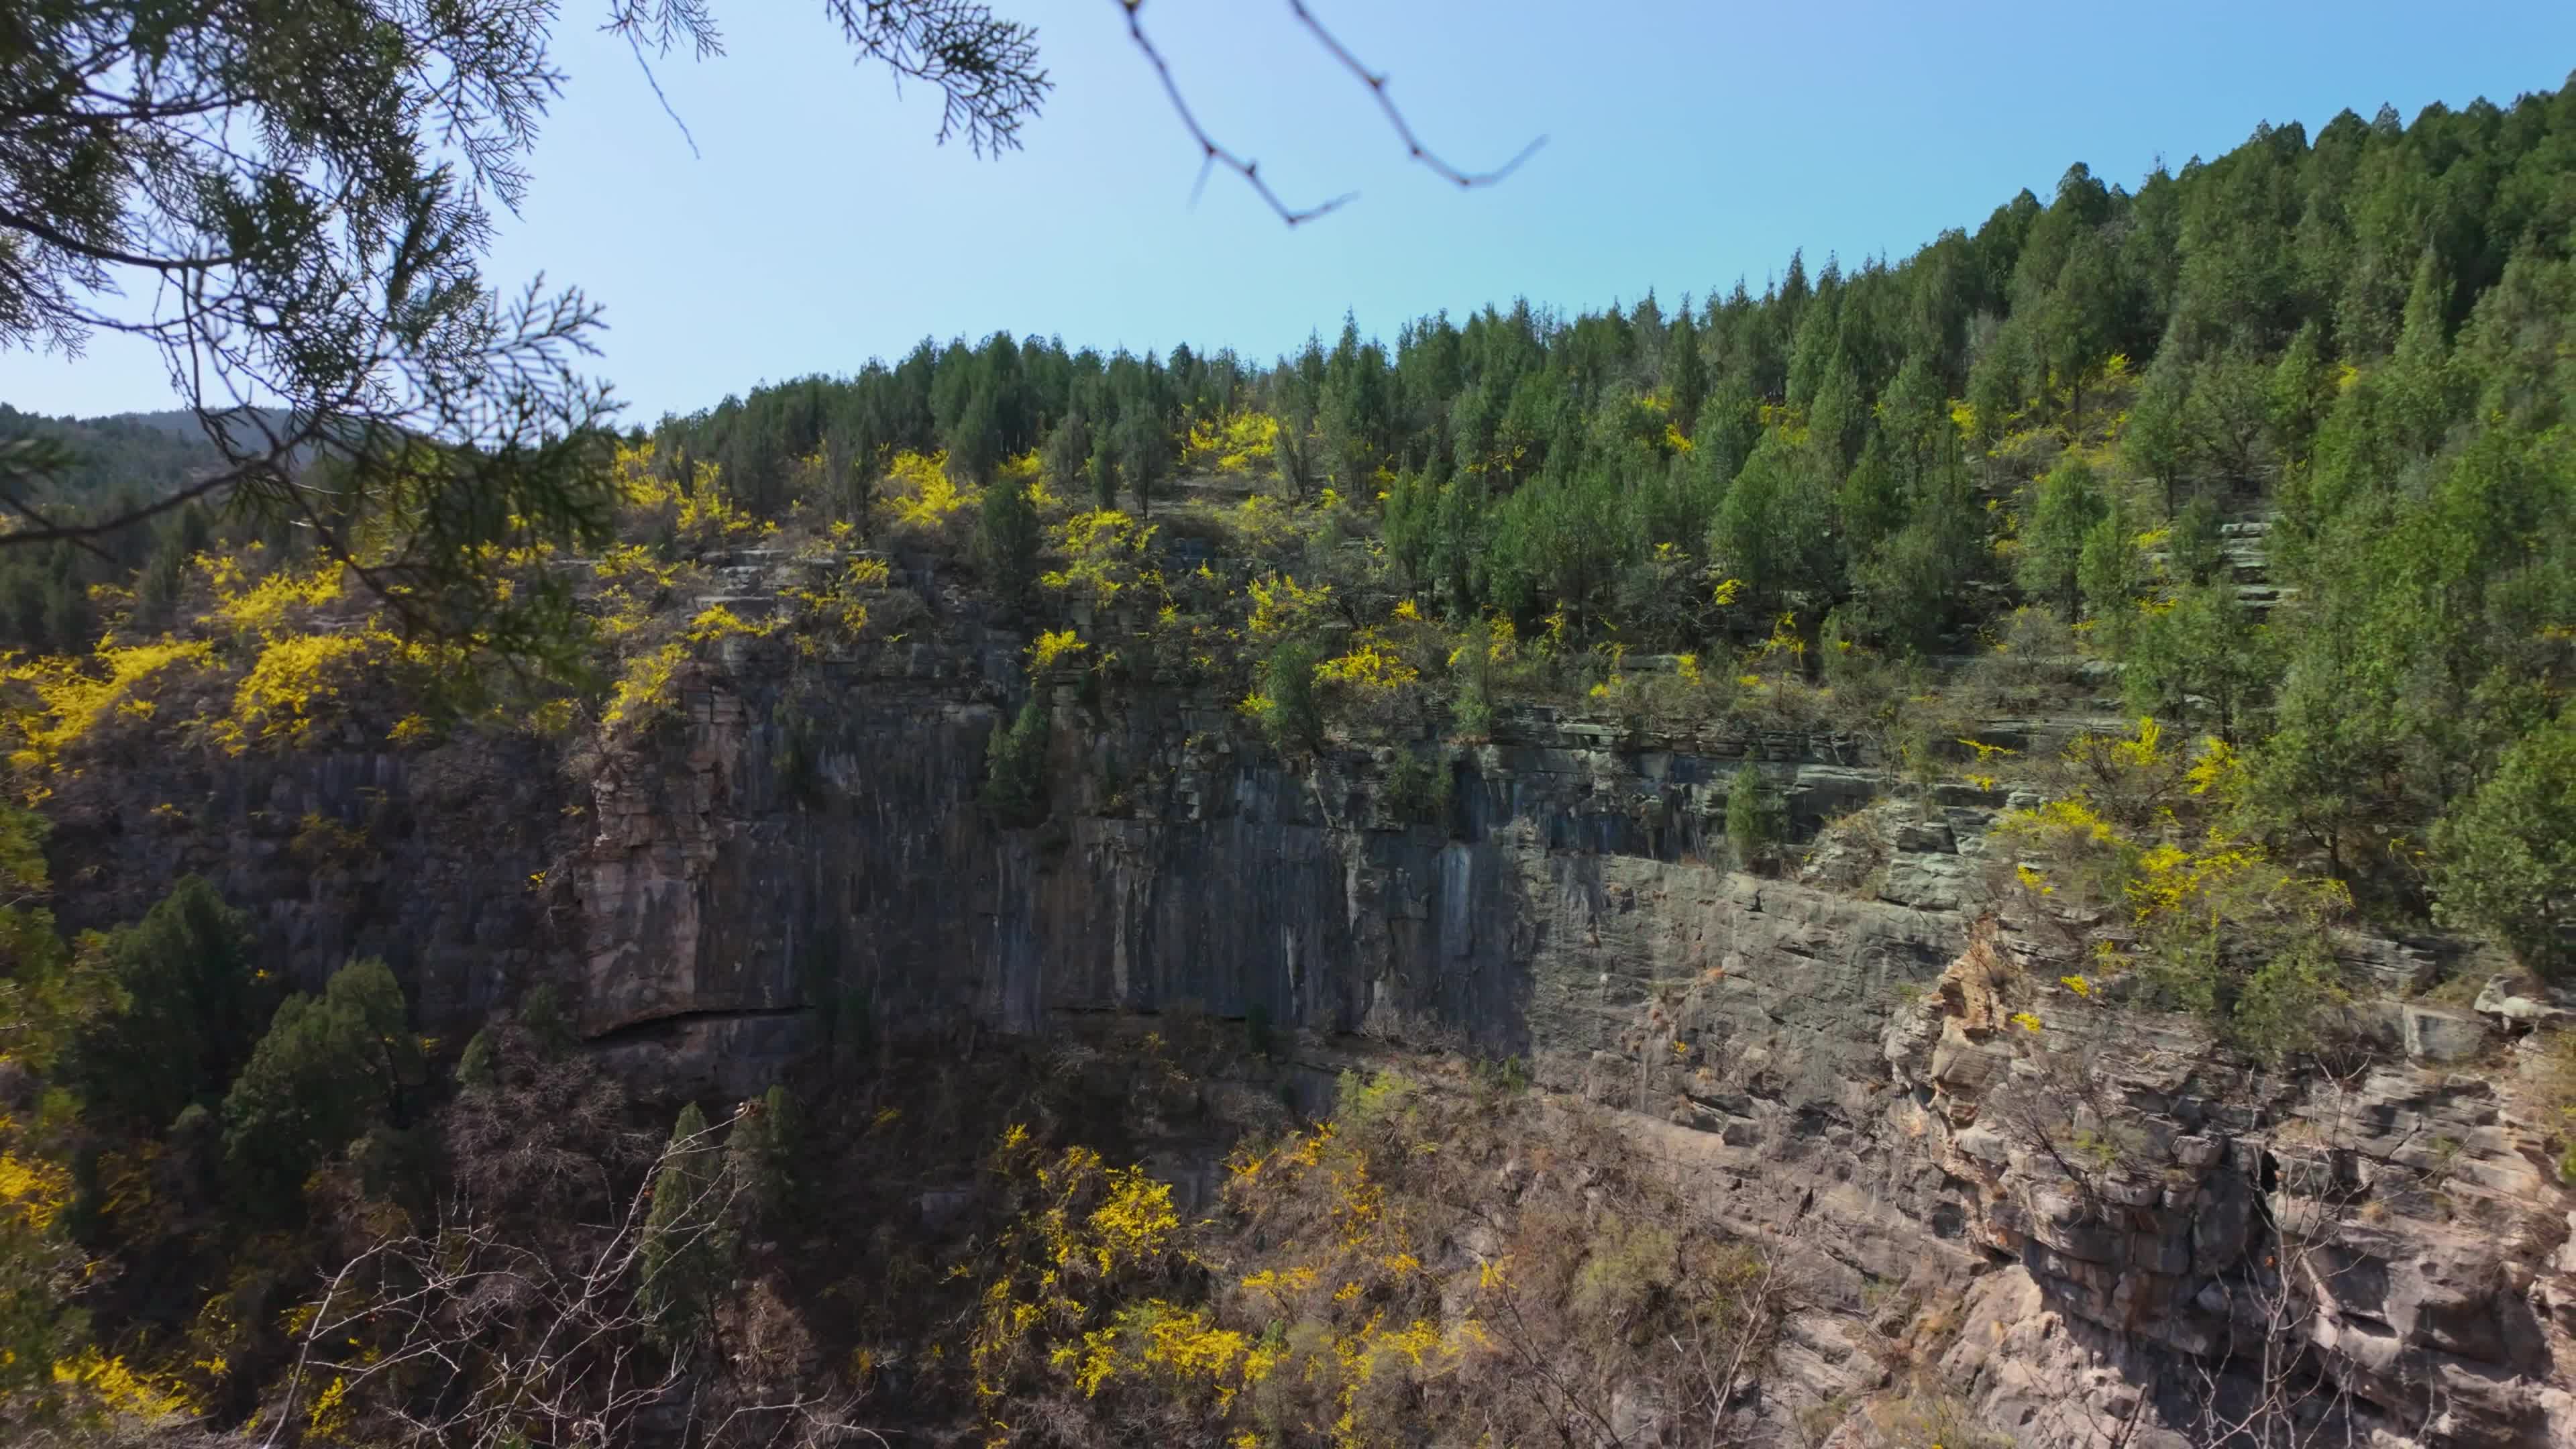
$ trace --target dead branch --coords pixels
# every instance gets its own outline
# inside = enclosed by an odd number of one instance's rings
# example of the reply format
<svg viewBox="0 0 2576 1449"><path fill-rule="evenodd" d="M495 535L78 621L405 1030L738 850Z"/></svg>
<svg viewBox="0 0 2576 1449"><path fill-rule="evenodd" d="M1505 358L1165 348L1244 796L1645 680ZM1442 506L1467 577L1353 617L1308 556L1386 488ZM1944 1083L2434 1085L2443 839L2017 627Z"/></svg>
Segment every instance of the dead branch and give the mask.
<svg viewBox="0 0 2576 1449"><path fill-rule="evenodd" d="M1182 92L1168 63L1141 25L1142 0L1120 0L1131 41L1152 66L1174 110L1202 152L1201 187L1210 169L1221 167L1238 175L1291 228L1331 213L1356 198L1357 192L1347 192L1308 207L1290 207L1260 173L1259 164L1218 141L1199 119ZM1468 172L1452 164L1423 144L1388 89L1389 75L1372 69L1322 24L1303 0L1288 0L1291 13L1327 52L1369 90L1411 159L1464 190L1491 185L1511 175L1546 143L1544 134L1533 139L1504 164L1489 171Z"/></svg>

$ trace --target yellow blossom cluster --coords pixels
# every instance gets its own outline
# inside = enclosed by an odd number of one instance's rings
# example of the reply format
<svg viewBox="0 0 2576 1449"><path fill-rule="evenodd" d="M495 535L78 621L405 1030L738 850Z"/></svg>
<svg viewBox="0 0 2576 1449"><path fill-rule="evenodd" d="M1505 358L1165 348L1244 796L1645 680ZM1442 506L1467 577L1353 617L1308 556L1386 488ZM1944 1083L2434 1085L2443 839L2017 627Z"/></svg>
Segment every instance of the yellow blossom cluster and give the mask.
<svg viewBox="0 0 2576 1449"><path fill-rule="evenodd" d="M1374 627L1356 633L1345 652L1317 664L1315 675L1317 683L1369 691L1391 690L1418 681L1420 671L1400 656Z"/></svg>
<svg viewBox="0 0 2576 1449"><path fill-rule="evenodd" d="M898 526L928 530L942 526L949 518L977 501L978 495L960 487L951 475L945 451L925 455L909 451L896 454L890 462L880 495Z"/></svg>

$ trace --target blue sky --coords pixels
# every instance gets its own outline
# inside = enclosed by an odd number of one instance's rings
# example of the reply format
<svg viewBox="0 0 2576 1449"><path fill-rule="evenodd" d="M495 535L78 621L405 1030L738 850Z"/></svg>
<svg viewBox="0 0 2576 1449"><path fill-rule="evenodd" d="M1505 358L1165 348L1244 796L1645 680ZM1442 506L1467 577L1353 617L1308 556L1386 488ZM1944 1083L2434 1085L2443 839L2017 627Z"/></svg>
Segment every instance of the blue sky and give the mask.
<svg viewBox="0 0 2576 1449"><path fill-rule="evenodd" d="M2130 185L2155 162L2226 151L2264 120L2319 126L2339 110L2495 99L2561 85L2576 62L2576 5L2276 0L2162 6L1654 3L1643 0L1314 0L1319 14L1380 69L1424 139L1464 168L1494 164L1542 132L1549 144L1503 185L1463 194L1407 162L1367 95L1268 0L1151 0L1143 14L1213 132L1256 160L1293 203L1357 190L1343 211L1292 232L1224 173L1192 201L1198 155L1125 35L1115 0L997 0L999 10L1036 23L1057 90L1020 151L991 161L935 144L937 94L855 66L816 6L716 0L729 55L658 63L662 87L697 142L695 157L624 49L589 31L598 0L566 0L556 57L572 78L540 141L525 215L505 223L490 275L580 284L608 308L602 367L638 421L706 405L765 380L846 371L928 336L1053 333L1078 346L1229 346L1266 359L1355 312L1364 330L1390 335L1408 317L1524 296L1570 309L1765 280L1800 245L1812 260L1906 254L1948 225L1972 225L2025 185L2043 196L2071 161ZM156 357L101 342L84 358L0 355L0 400L50 414L171 406Z"/></svg>

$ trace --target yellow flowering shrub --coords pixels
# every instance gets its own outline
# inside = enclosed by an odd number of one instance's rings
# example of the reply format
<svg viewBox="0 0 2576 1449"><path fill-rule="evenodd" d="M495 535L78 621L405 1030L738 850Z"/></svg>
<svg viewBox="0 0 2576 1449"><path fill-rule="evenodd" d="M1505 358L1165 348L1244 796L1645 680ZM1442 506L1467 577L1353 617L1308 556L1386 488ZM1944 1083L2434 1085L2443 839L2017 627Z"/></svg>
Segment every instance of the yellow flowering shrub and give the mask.
<svg viewBox="0 0 2576 1449"><path fill-rule="evenodd" d="M2231 748L2211 737L2185 752L2172 747L2151 718L2123 737L2082 736L2066 750L2065 761L2078 784L2036 808L2007 812L1996 827L2005 844L2049 863L2047 872L2021 860L2014 876L2029 899L2052 898L2055 910L2118 925L2117 935L2097 942L2095 958L2105 976L2141 967L2155 991L2173 1003L2212 1016L2241 1044L2268 1056L2297 1049L2319 1028L2321 1010L2340 995L2330 936L2352 905L2348 890L2335 878L2303 876L2272 858L2259 841L2241 832L2229 808L2241 789L2242 762ZM2079 996L2095 996L2099 982L2070 975L2062 983Z"/></svg>
<svg viewBox="0 0 2576 1449"><path fill-rule="evenodd" d="M1033 671L1044 670L1084 652L1089 646L1071 629L1042 632L1027 650L1030 666Z"/></svg>
<svg viewBox="0 0 2576 1449"><path fill-rule="evenodd" d="M681 568L678 564L665 562L652 550L641 544L629 543L610 546L592 562L593 574L603 583L651 590L668 589L674 585Z"/></svg>
<svg viewBox="0 0 2576 1449"><path fill-rule="evenodd" d="M978 500L979 494L959 486L950 474L945 451L926 455L908 451L894 455L878 494L897 525L912 529L935 530Z"/></svg>
<svg viewBox="0 0 2576 1449"><path fill-rule="evenodd" d="M1050 488L1040 453L1032 450L1002 461L996 469L998 477L1016 480L1020 483L1031 506L1042 513L1051 512L1063 502Z"/></svg>
<svg viewBox="0 0 2576 1449"><path fill-rule="evenodd" d="M255 743L280 743L301 748L316 743L322 726L337 721L347 698L401 652L401 642L389 632L373 627L341 633L290 635L267 640L250 669L237 684L231 715L215 726L215 737L231 752L240 753Z"/></svg>
<svg viewBox="0 0 2576 1449"><path fill-rule="evenodd" d="M834 631L845 640L855 641L865 634L871 618L871 601L891 585L891 566L881 557L854 557L816 587L792 585L781 590L781 596L796 608L801 646L815 643L811 631L818 629Z"/></svg>
<svg viewBox="0 0 2576 1449"><path fill-rule="evenodd" d="M634 728L672 702L675 678L689 651L685 641L675 640L628 657L601 717L602 726L611 731Z"/></svg>
<svg viewBox="0 0 2576 1449"><path fill-rule="evenodd" d="M213 647L204 641L182 641L166 637L149 643L126 646L104 644L88 659L58 657L0 662L0 683L21 699L11 709L21 746L11 754L11 764L23 769L57 766L64 752L112 717L151 718L159 711L154 695L158 686L217 667Z"/></svg>
<svg viewBox="0 0 2576 1449"><path fill-rule="evenodd" d="M612 487L624 501L630 533L654 518L669 522L684 546L693 551L726 544L751 542L774 530L740 508L725 491L719 465L691 459L685 477L674 477L678 464L664 461L652 440L639 445L620 445L612 457Z"/></svg>
<svg viewBox="0 0 2576 1449"><path fill-rule="evenodd" d="M40 1234L53 1226L71 1200L72 1181L67 1169L46 1159L0 1148L0 1216L12 1228ZM0 1130L7 1127L6 1121L0 1121Z"/></svg>
<svg viewBox="0 0 2576 1449"><path fill-rule="evenodd" d="M1310 587L1299 584L1292 575L1276 571L1253 581L1247 588L1253 606L1246 626L1255 638L1267 638L1286 633L1302 633L1321 622L1330 606L1331 585L1323 582Z"/></svg>
<svg viewBox="0 0 2576 1449"><path fill-rule="evenodd" d="M1095 1393L1117 1369L1116 1297L1121 1288L1159 1279L1180 1226L1168 1188L1136 1167L1110 1168L1094 1150L1077 1145L1051 1155L1037 1145L1023 1125L1007 1130L990 1159L991 1172L1023 1206L973 1260L956 1265L950 1276L982 1279L966 1354L977 1399L992 1416L1020 1378L1043 1364ZM1007 1424L991 1418L995 1440L1007 1437Z"/></svg>
<svg viewBox="0 0 2576 1449"><path fill-rule="evenodd" d="M1254 410L1238 410L1217 419L1202 419L1195 422L1183 443L1181 467L1185 473L1211 473L1237 475L1267 470L1274 459L1279 423L1275 416Z"/></svg>
<svg viewBox="0 0 2576 1449"><path fill-rule="evenodd" d="M1344 653L1322 661L1316 668L1317 683L1368 691L1388 691L1418 681L1420 671L1400 657L1375 628L1359 630Z"/></svg>
<svg viewBox="0 0 2576 1449"><path fill-rule="evenodd" d="M280 568L243 587L238 559L200 556L196 565L215 596L213 616L237 632L267 636L282 631L292 614L338 601L344 597L343 566L332 560L306 572Z"/></svg>
<svg viewBox="0 0 2576 1449"><path fill-rule="evenodd" d="M693 618L684 636L691 643L709 643L732 637L763 637L777 630L782 621L774 617L756 625L739 617L728 606L717 604L706 608Z"/></svg>
<svg viewBox="0 0 2576 1449"><path fill-rule="evenodd" d="M1269 494L1251 494L1226 513L1225 520L1233 534L1237 552L1255 557L1280 554L1301 542L1314 527L1314 518Z"/></svg>
<svg viewBox="0 0 2576 1449"><path fill-rule="evenodd" d="M1117 509L1081 510L1063 520L1054 543L1066 561L1063 568L1040 573L1040 586L1064 594L1071 600L1105 608L1130 590L1148 582L1141 564L1156 529ZM1159 574L1148 585L1157 593L1161 592Z"/></svg>
<svg viewBox="0 0 2576 1449"><path fill-rule="evenodd" d="M180 1419L201 1412L182 1390L154 1376L137 1373L120 1357L107 1355L93 1345L84 1347L75 1357L54 1363L49 1372L56 1388L81 1400L94 1411L149 1424Z"/></svg>

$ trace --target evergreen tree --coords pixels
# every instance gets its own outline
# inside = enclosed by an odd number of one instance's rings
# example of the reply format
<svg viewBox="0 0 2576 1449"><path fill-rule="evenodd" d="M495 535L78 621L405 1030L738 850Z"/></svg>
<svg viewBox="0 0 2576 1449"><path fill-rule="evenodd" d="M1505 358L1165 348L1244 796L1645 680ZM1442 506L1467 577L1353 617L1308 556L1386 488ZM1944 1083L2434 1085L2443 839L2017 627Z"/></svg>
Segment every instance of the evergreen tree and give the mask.
<svg viewBox="0 0 2576 1449"><path fill-rule="evenodd" d="M518 1008L518 1023L536 1049L548 1059L560 1059L579 1046L578 1032L562 1001L560 992L552 982L541 982L528 990Z"/></svg>
<svg viewBox="0 0 2576 1449"><path fill-rule="evenodd" d="M2199 456L2224 480L2239 485L2255 483L2266 473L2273 415L2273 371L2248 356L2232 354L2213 359L2194 370L2185 421Z"/></svg>
<svg viewBox="0 0 2576 1449"><path fill-rule="evenodd" d="M1865 557L1904 524L1909 510L1893 449L1883 431L1874 430L1836 498L1840 532L1856 556Z"/></svg>
<svg viewBox="0 0 2576 1449"><path fill-rule="evenodd" d="M2217 505L2204 495L2197 495L2172 516L2167 529L2168 571L2175 577L2196 587L2233 578L2222 545L2221 520Z"/></svg>
<svg viewBox="0 0 2576 1449"><path fill-rule="evenodd" d="M967 485L979 485L992 476L1003 455L1003 439L999 403L991 386L977 386L946 430L946 447L949 472Z"/></svg>
<svg viewBox="0 0 2576 1449"><path fill-rule="evenodd" d="M1042 540L1041 523L1022 479L1016 475L1003 475L986 487L978 518L977 550L989 584L1001 600L1016 607L1025 603L1037 578Z"/></svg>
<svg viewBox="0 0 2576 1449"><path fill-rule="evenodd" d="M2306 462L2314 435L2332 398L2332 382L2322 354L2319 329L2313 321L2302 326L2273 369L2269 387L2267 420L2272 448L2281 457L2294 463Z"/></svg>
<svg viewBox="0 0 2576 1449"><path fill-rule="evenodd" d="M2084 536L2077 563L2078 590L2102 648L2118 656L2132 613L2139 572L2138 552L2126 512L2114 502Z"/></svg>
<svg viewBox="0 0 2576 1449"><path fill-rule="evenodd" d="M1317 750L1323 742L1323 722L1314 677L1322 655L1310 642L1290 638L1275 645L1262 663L1259 719L1274 746L1284 752Z"/></svg>
<svg viewBox="0 0 2576 1449"><path fill-rule="evenodd" d="M1105 442L1095 446L1088 462L1088 473L1096 507L1104 512L1116 508L1119 476L1113 449Z"/></svg>
<svg viewBox="0 0 2576 1449"><path fill-rule="evenodd" d="M353 962L333 975L320 999L298 993L282 1004L223 1101L225 1172L232 1191L256 1215L274 1219L291 1216L305 1178L377 1123L400 1125L404 1091L421 1083L422 1069L418 1040L406 1027L407 1008L399 986L381 961L370 959Z"/></svg>
<svg viewBox="0 0 2576 1449"><path fill-rule="evenodd" d="M1119 469L1131 494L1138 517L1149 517L1152 500L1171 462L1171 441L1161 422L1149 410L1131 409L1121 417L1117 432Z"/></svg>
<svg viewBox="0 0 2576 1449"><path fill-rule="evenodd" d="M2071 623L2080 616L2082 599L2079 572L2086 538L2109 511L2091 466L2070 453L2040 479L2033 489L2015 563L2019 585L2032 600L2056 606Z"/></svg>
<svg viewBox="0 0 2576 1449"><path fill-rule="evenodd" d="M1832 517L1839 474L1831 468L1829 452L1812 441L1796 441L1776 430L1762 438L1721 503L1707 543L1713 567L1741 581L1745 601L1765 617L1809 603L1830 590L1842 575Z"/></svg>
<svg viewBox="0 0 2576 1449"><path fill-rule="evenodd" d="M1927 502L1908 523L1856 567L1856 581L1869 627L1902 653L1928 654L1938 650L1946 632L1971 607L1964 585L1978 580L1987 556L1983 516L1962 479Z"/></svg>
<svg viewBox="0 0 2576 1449"><path fill-rule="evenodd" d="M733 1219L743 1236L775 1231L793 1220L790 1210L796 1184L795 1170L800 1148L795 1102L784 1085L773 1085L761 1099L741 1104L726 1143L726 1166Z"/></svg>
<svg viewBox="0 0 2576 1449"><path fill-rule="evenodd" d="M2231 745L2242 742L2247 724L2276 670L2264 633L2237 599L2233 584L2221 582L2181 588L2167 609L2140 617L2126 630L2122 681L2132 711L2156 714L2217 736Z"/></svg>
<svg viewBox="0 0 2576 1449"><path fill-rule="evenodd" d="M2124 294L2117 272L2117 253L2101 232L2088 225L2072 242L2051 295L2038 314L2039 349L2050 373L2069 393L2069 416L2081 418L2085 388L2120 341Z"/></svg>
<svg viewBox="0 0 2576 1449"><path fill-rule="evenodd" d="M202 877L186 876L137 923L90 944L116 988L121 1009L90 1024L74 1046L66 1077L94 1111L104 1117L156 1130L167 1125L187 1104L219 1096L259 1038L272 998L254 966L247 916L226 906Z"/></svg>
<svg viewBox="0 0 2576 1449"><path fill-rule="evenodd" d="M497 1083L497 1052L489 1028L479 1029L469 1038L458 1059L455 1074L459 1086L469 1090L491 1090Z"/></svg>
<svg viewBox="0 0 2576 1449"><path fill-rule="evenodd" d="M1709 393L1708 366L1700 347L1699 333L1686 306L1675 318L1666 340L1665 382L1670 394L1673 424L1685 438L1695 433L1700 410Z"/></svg>
<svg viewBox="0 0 2576 1449"><path fill-rule="evenodd" d="M2487 933L2544 976L2565 978L2576 959L2576 719L2563 715L2506 749L2496 773L2443 817L2433 834L2438 912L2445 921Z"/></svg>
<svg viewBox="0 0 2576 1449"><path fill-rule="evenodd" d="M1313 441L1306 425L1293 419L1282 419L1274 446L1274 456L1278 477L1286 483L1292 496L1301 502L1312 496L1316 482Z"/></svg>
<svg viewBox="0 0 2576 1449"><path fill-rule="evenodd" d="M2168 517L2180 508L2193 460L2192 434L2189 422L2189 371L2178 349L2166 349L2147 370L2122 436L2124 455L2162 486Z"/></svg>
<svg viewBox="0 0 2576 1449"><path fill-rule="evenodd" d="M1075 497L1091 486L1089 475L1093 446L1089 425L1083 414L1077 411L1068 414L1047 437L1041 462L1049 485L1059 496Z"/></svg>
<svg viewBox="0 0 2576 1449"><path fill-rule="evenodd" d="M1866 435L1870 413L1859 380L1847 360L1837 352L1825 367L1811 408L1810 429L1812 442L1824 450L1823 467L1839 479L1857 460Z"/></svg>
<svg viewBox="0 0 2576 1449"><path fill-rule="evenodd" d="M706 1327L715 1294L728 1274L735 1244L726 1216L727 1186L723 1154L712 1138L705 1115L694 1101L682 1108L651 1185L651 1200L641 1238L638 1303L656 1339L677 1353L692 1345Z"/></svg>

